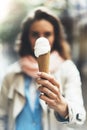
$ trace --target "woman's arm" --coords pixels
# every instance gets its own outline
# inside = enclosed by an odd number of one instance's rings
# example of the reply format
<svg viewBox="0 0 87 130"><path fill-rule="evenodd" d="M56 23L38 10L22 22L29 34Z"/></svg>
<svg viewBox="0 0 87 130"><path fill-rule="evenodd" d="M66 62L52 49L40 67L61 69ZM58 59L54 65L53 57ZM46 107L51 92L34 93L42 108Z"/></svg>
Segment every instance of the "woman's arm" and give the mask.
<svg viewBox="0 0 87 130"><path fill-rule="evenodd" d="M61 73L60 76L61 80L64 80L65 78L65 82L63 88L64 88L63 97L60 91L60 86L58 82L50 75L42 72L40 73L38 73L39 79L38 81L37 79L38 84L41 84L41 87L39 89L40 92L46 94L41 94L40 98L46 102L50 108L54 109L54 110L56 114L57 119L61 117L61 119L66 119L62 121L68 121L66 120L67 118L70 123L81 124L83 124L85 120L86 114L84 107L82 94L81 87L81 82L79 73L77 69L74 64L70 61L71 62L66 62L61 69Z"/></svg>

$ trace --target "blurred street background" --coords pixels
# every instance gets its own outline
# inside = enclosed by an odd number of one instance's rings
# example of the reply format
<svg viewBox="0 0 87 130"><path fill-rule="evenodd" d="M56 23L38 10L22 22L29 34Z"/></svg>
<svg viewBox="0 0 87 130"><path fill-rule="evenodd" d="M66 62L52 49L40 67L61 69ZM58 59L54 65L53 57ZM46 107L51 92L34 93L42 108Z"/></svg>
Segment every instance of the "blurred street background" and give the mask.
<svg viewBox="0 0 87 130"><path fill-rule="evenodd" d="M18 58L17 50L19 45L17 40L17 43L16 41L17 37L20 30L21 23L25 17L29 12L32 9L39 6L45 6L51 9L61 20L63 24L65 30L66 38L69 43L71 47L72 53L72 58L74 62L78 68L81 74L82 81L82 85L83 95L86 111L87 109L87 0L0 0L0 84L7 69L9 65L18 60L19 56ZM78 130L87 130L87 119L85 123L85 124L75 129Z"/></svg>

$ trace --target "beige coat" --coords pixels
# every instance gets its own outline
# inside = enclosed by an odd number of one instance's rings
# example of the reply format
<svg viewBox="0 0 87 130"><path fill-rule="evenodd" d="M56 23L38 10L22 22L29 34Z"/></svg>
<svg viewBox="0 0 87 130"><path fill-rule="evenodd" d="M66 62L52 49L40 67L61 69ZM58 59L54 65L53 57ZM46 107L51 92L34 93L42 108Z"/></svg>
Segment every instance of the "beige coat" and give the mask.
<svg viewBox="0 0 87 130"><path fill-rule="evenodd" d="M65 96L68 103L69 113L69 122L66 122L62 123L56 120L54 113L54 112L51 108L50 113L50 130L72 130L72 127L70 126L74 126L76 124L83 124L85 120L86 115L85 110L83 104L83 100L81 90L81 84L78 71L74 64L70 61L66 61L61 67L59 71L55 73L55 79L56 77L59 82L61 87L61 93ZM25 101L24 84L24 80L22 74L21 69L18 63L17 63L13 65L7 73L2 84L0 96L0 130L5 130L4 120L4 117L8 117L8 130L15 130L15 120L17 116L22 110L25 104L26 99ZM45 101L40 100L41 105L43 110L43 122L44 130L48 130L48 122L47 105L43 102ZM77 118L77 113L79 116L78 120ZM67 72L67 76L66 78L66 74ZM72 72L71 70L72 67ZM71 77L69 76L72 75ZM73 90L72 88L73 86ZM77 92L78 90L78 94ZM68 127L69 126L71 127Z"/></svg>

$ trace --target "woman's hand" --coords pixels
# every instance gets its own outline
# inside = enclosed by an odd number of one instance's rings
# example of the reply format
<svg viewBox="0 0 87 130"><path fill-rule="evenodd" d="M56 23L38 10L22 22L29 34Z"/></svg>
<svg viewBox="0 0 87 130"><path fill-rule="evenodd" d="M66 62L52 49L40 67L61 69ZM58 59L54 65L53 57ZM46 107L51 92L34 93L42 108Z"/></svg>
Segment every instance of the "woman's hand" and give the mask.
<svg viewBox="0 0 87 130"><path fill-rule="evenodd" d="M46 102L50 108L54 109L54 111L58 112L61 116L66 117L64 116L68 115L68 107L67 103L65 99L61 94L60 92L60 88L59 84L54 78L54 77L48 74L43 72L39 72L38 74L37 83L41 85L42 86L38 88L41 93L40 98Z"/></svg>

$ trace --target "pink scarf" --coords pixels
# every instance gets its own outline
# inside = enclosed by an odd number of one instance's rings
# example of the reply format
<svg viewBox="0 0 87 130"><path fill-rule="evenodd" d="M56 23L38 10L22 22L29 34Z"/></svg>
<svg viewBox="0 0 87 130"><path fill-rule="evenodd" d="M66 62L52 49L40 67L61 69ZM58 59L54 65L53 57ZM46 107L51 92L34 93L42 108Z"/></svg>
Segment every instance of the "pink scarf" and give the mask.
<svg viewBox="0 0 87 130"><path fill-rule="evenodd" d="M39 71L37 62L35 58L29 55L29 56L24 57L20 59L20 65L21 67L23 72L24 72L28 75L34 78L36 78L36 75L38 71ZM57 51L53 51L50 56L50 73L52 74L56 72L59 68L63 62L64 60L59 54Z"/></svg>

